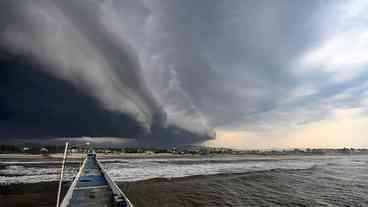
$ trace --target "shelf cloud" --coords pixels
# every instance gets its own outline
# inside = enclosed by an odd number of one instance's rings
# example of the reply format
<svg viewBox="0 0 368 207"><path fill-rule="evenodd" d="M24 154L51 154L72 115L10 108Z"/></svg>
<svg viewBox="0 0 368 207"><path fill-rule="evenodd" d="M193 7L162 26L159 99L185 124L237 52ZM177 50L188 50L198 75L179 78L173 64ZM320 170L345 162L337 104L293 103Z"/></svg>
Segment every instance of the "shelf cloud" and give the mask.
<svg viewBox="0 0 368 207"><path fill-rule="evenodd" d="M215 138L216 130L224 137L241 131L259 138L280 136L301 126L334 118L337 111L360 108L359 116L365 116L367 80L365 50L368 43L365 14L368 6L364 1L313 1L297 2L285 0L276 2L270 1L171 0L132 0L28 1L20 4L10 0L3 0L0 4L0 62L1 66L0 85L0 136L4 140L14 138L39 138L86 136L132 138L145 144L169 145L199 143Z"/></svg>

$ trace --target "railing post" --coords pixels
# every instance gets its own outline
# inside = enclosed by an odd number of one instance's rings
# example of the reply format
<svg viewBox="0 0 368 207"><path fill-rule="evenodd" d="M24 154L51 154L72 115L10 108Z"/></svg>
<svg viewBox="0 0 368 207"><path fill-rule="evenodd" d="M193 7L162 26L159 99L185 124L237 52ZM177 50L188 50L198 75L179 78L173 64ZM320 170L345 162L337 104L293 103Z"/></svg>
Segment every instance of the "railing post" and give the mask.
<svg viewBox="0 0 368 207"><path fill-rule="evenodd" d="M56 207L59 207L60 203L61 190L63 177L64 171L65 162L67 157L68 143L69 142L66 142L64 154L63 159L61 171L60 175L60 179L58 188L57 201Z"/></svg>

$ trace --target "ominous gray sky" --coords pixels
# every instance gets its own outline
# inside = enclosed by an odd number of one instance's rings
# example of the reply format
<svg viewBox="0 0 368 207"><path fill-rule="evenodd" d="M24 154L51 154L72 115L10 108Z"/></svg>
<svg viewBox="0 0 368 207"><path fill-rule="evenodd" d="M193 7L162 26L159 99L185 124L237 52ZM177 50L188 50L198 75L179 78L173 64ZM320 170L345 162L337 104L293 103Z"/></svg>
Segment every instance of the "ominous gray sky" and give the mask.
<svg viewBox="0 0 368 207"><path fill-rule="evenodd" d="M330 124L345 118L361 122L360 127L366 126L367 82L366 66L368 59L365 55L368 49L367 4L363 1L306 1L184 0L133 0L27 1L20 4L10 0L3 0L0 4L0 23L1 69L6 83L1 84L0 112L2 116L0 130L3 137L21 137L31 131L33 136L103 136L134 137L151 144L203 142L217 133L217 138L206 144L244 148L254 143L264 143L258 147L294 146L293 140L298 140L305 145L328 146L353 145L355 134L351 133L359 127L344 130L345 142L333 132L328 140L302 141L309 138L305 135L306 128L311 131L309 136L320 134L320 126L328 126L323 129L328 132ZM63 123L69 119L79 119L72 124ZM20 74L27 77L22 81L16 81ZM368 142L359 142L358 146L368 146ZM42 92L33 85L43 86ZM45 103L48 107L40 106L39 101ZM15 128L19 132L11 134ZM283 142L280 137L287 137ZM230 137L238 137L234 141Z"/></svg>

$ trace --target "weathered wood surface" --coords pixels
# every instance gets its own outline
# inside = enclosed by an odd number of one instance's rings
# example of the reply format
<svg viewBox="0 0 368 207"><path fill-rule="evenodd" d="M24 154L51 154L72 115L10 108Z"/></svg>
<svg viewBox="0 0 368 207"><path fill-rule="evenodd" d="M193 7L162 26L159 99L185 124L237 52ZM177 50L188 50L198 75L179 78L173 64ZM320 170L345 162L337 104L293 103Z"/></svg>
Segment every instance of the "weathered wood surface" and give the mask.
<svg viewBox="0 0 368 207"><path fill-rule="evenodd" d="M133 206L122 191L120 190L103 169L102 169L100 164L94 156L87 156L79 172L63 200L61 207L105 207L120 206L133 207ZM120 200L118 199L125 201L117 203L116 200Z"/></svg>

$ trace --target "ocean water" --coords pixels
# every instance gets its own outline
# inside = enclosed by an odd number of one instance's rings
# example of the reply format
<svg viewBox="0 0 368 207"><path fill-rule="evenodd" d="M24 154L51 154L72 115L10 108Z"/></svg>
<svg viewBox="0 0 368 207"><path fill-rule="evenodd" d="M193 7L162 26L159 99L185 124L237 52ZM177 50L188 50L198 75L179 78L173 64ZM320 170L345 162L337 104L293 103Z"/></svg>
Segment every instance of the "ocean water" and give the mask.
<svg viewBox="0 0 368 207"><path fill-rule="evenodd" d="M4 161L0 161L0 185L4 185L24 183L34 183L56 181L59 179L61 166L61 162L55 161L25 161L27 162L21 161L10 161L12 162ZM69 162L65 172L65 180L72 180L73 177L78 171L79 162Z"/></svg>
<svg viewBox="0 0 368 207"><path fill-rule="evenodd" d="M255 157L233 156L216 156L214 157L178 158L168 158L164 159L160 158L146 159L112 159L100 160L107 171L115 181L136 181L157 178L172 178L199 175L208 175L226 173L236 173L254 171L262 171L274 169L304 169L323 162L324 158L320 158L280 157ZM29 183L34 183L52 181L56 181L60 172L60 162L54 161L38 161L22 162L13 161L11 162L0 162L0 184ZM78 170L80 162L68 162L65 174L65 180L71 180Z"/></svg>
<svg viewBox="0 0 368 207"><path fill-rule="evenodd" d="M309 168L321 162L321 160L292 158L275 158L253 157L229 156L225 156L221 157L208 157L189 159L182 159L178 158L174 159L147 159L125 160L117 160L111 161L105 160L103 165L115 181L136 181L157 178L174 178L201 175L208 175L230 173L237 173L257 171L265 171L275 169L304 169Z"/></svg>
<svg viewBox="0 0 368 207"><path fill-rule="evenodd" d="M341 174L347 178L351 175L357 176L361 169L367 167L368 156L272 156L229 156L198 157L190 158L163 158L141 159L105 159L100 160L107 171L115 181L137 181L155 178L173 178L200 175L224 174L274 170L279 169L289 170L306 169L317 167L326 169L334 170L334 173L342 173L346 171L346 174ZM58 174L60 171L60 163L56 161L39 161L23 162L11 161L13 162L0 161L0 184L27 183L32 183L54 181L58 179ZM68 162L65 175L67 180L71 180L78 170L80 162Z"/></svg>
<svg viewBox="0 0 368 207"><path fill-rule="evenodd" d="M192 176L187 178L165 179L155 179L144 181L136 182L127 186L122 185L130 198L137 206L166 207L173 207L186 206L190 207L201 206L235 206L239 207L250 206L324 206L328 207L343 206L368 206L368 160L366 156L353 157L333 157L312 159L306 158L297 161L295 160L269 161L271 165L275 163L280 166L275 169L259 171L248 170L247 172Z"/></svg>
<svg viewBox="0 0 368 207"><path fill-rule="evenodd" d="M214 157L151 159L112 159L102 160L103 166L116 182L117 181L133 202L139 206L168 206L172 207L181 206L193 207L198 206L368 206L368 156L299 156L291 157L287 156L263 157L235 156L216 156ZM0 185L6 185L20 183L44 183L50 181L57 181L60 163L56 162L41 161L39 162L0 162ZM70 180L77 173L79 162L73 162L67 164L66 173L66 179Z"/></svg>

